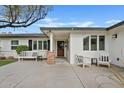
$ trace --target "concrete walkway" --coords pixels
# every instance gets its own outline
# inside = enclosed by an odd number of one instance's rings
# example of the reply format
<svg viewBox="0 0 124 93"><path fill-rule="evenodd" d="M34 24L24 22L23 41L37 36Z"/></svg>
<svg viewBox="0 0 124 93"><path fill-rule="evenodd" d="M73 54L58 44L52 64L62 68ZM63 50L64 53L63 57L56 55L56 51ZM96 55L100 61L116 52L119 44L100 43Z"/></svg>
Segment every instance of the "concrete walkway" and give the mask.
<svg viewBox="0 0 124 93"><path fill-rule="evenodd" d="M118 78L112 73L111 72L108 68L104 67L98 67L94 66L90 67L82 68L79 66L72 65L68 64L65 60L57 60L57 63L53 65L50 65L46 64L46 61L40 62L30 61L18 62L14 63L4 66L0 67L0 87L7 88L11 88L9 87L16 88L16 87L23 88L62 88L73 88L94 87L92 88L99 87L124 87L118 82L120 82Z"/></svg>

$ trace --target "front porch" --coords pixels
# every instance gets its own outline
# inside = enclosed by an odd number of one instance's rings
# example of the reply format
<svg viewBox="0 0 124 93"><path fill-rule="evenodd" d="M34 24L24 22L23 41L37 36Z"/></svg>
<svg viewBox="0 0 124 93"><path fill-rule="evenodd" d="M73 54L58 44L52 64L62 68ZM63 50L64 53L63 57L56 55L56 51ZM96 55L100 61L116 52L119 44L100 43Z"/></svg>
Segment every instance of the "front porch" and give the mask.
<svg viewBox="0 0 124 93"><path fill-rule="evenodd" d="M60 58L63 59L63 58L67 60L69 62L70 59L69 58L70 55L68 54L70 53L69 48L69 34L70 36L69 32L55 31L51 31L53 32L49 31L47 32L46 32L50 40L50 45L49 43L50 47L50 51L49 49L48 54L49 57L49 52L52 53L54 53L54 55L56 59ZM49 58L48 56L47 58Z"/></svg>

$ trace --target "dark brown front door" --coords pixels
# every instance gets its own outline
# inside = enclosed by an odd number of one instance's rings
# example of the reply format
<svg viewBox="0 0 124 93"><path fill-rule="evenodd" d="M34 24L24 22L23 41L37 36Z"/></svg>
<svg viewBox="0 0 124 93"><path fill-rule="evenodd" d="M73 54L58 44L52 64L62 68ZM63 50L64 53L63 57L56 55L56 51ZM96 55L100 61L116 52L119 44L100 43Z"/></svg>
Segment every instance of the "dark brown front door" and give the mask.
<svg viewBox="0 0 124 93"><path fill-rule="evenodd" d="M64 41L57 41L57 56L62 57L64 56Z"/></svg>

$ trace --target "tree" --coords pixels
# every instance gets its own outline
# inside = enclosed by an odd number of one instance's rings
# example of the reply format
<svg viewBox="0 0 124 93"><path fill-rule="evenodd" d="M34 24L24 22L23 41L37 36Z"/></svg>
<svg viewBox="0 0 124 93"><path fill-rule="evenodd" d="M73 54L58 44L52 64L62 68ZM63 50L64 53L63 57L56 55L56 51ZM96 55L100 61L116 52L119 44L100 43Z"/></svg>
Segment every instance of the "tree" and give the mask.
<svg viewBox="0 0 124 93"><path fill-rule="evenodd" d="M13 28L23 27L27 27L31 25L39 20L44 19L48 13L51 8L51 6L41 5L2 5L4 6L0 6L0 28L12 27Z"/></svg>

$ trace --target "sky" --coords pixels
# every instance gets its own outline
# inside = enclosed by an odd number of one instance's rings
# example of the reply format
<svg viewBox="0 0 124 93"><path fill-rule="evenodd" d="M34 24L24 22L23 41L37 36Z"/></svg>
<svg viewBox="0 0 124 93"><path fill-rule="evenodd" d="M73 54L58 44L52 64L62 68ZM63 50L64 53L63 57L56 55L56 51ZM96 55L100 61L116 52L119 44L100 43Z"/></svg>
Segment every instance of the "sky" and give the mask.
<svg viewBox="0 0 124 93"><path fill-rule="evenodd" d="M41 20L30 26L26 28L4 28L0 29L0 33L3 32L21 33L41 33L40 28L41 27L108 27L119 22L123 21L124 19L124 5L120 6L121 5L109 6L106 5L102 6L98 5L100 6L91 5L87 6L87 5L55 5L51 11L49 11L48 15L44 18L46 19Z"/></svg>

